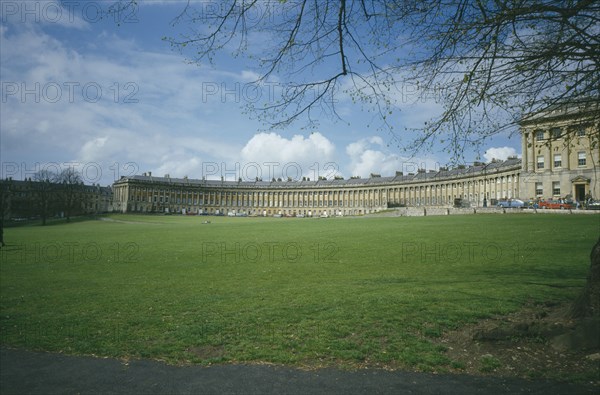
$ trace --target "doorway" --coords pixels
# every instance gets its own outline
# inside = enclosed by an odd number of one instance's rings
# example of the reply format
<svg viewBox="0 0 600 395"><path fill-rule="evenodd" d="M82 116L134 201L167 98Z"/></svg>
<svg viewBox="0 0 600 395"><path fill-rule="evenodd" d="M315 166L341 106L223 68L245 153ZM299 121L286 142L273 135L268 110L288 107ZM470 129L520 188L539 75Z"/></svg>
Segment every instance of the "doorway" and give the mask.
<svg viewBox="0 0 600 395"><path fill-rule="evenodd" d="M576 200L579 201L584 201L585 199L585 184L576 184L575 187L575 192Z"/></svg>

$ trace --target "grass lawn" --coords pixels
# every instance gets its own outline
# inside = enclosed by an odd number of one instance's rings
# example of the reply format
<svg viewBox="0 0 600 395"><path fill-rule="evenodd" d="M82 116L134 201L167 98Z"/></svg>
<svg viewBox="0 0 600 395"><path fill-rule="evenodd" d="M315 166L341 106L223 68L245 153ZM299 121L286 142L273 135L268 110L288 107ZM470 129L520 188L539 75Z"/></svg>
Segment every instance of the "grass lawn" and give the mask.
<svg viewBox="0 0 600 395"><path fill-rule="evenodd" d="M433 341L440 333L491 315L513 312L528 301L565 301L574 297L584 283L589 263L589 252L599 234L598 216L584 215L475 215L408 218L342 218L314 219L201 217L113 215L97 220L49 226L23 226L4 230L8 246L0 251L0 332L2 345L38 350L128 358L153 358L175 363L204 363L258 361L305 366L381 366L443 372L453 363Z"/></svg>

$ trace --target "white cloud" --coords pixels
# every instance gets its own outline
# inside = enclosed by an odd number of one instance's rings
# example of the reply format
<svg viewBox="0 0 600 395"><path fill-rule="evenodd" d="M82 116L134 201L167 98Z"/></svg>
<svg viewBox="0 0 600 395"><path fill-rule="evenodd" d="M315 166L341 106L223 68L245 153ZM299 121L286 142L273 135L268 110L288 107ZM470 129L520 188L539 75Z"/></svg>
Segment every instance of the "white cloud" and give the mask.
<svg viewBox="0 0 600 395"><path fill-rule="evenodd" d="M190 178L201 178L197 176L202 172L202 162L198 157L193 157L185 161L181 161L182 158L172 157L166 160L163 160L161 165L153 175L161 177L168 174L172 177L183 178L181 177L187 176Z"/></svg>
<svg viewBox="0 0 600 395"><path fill-rule="evenodd" d="M321 175L329 178L336 173L339 166L335 164L328 165L334 159L335 146L329 139L318 132L314 132L307 137L296 135L289 139L275 133L259 133L253 136L241 150L241 156L243 160L242 167L249 167L250 163L259 165L264 179L269 177L282 178L289 176L296 180L303 175L313 179ZM283 172L284 168L290 172Z"/></svg>
<svg viewBox="0 0 600 395"><path fill-rule="evenodd" d="M369 177L371 173L379 174L382 176L394 176L397 170L406 173L416 173L418 169L435 170L439 169L439 164L434 159L428 158L424 159L418 158L408 159L387 150L382 138L378 136L372 136L372 137L361 139L346 146L346 152L350 158L349 170L352 176Z"/></svg>
<svg viewBox="0 0 600 395"><path fill-rule="evenodd" d="M521 157L517 153L516 149L512 147L505 146L503 147L494 147L487 149L484 155L486 162L490 162L493 159L505 160L511 156L516 156Z"/></svg>
<svg viewBox="0 0 600 395"><path fill-rule="evenodd" d="M103 178L92 182L110 183L120 174L130 175L133 167L136 171L156 170L175 176L201 176L202 161L229 160L239 154L240 145L227 144L227 138L239 141L239 137L231 134L225 138L216 132L239 122L239 116L217 116L211 118L207 114L232 113L227 103L208 103L202 101L202 81L216 80L212 70L200 70L184 63L178 54L142 51L133 40L124 40L112 34L99 33L103 37L91 53L85 45L76 48L46 33L38 25L15 28L2 26L0 40L1 58L11 60L2 63L2 85L0 113L0 125L2 136L1 154L4 161L27 164L25 168L35 168L33 164L42 162L95 162L102 168ZM134 166L117 172L114 168L132 162ZM99 36L94 31L85 33L94 36ZM252 123L246 122L242 125L246 128Z"/></svg>
<svg viewBox="0 0 600 395"><path fill-rule="evenodd" d="M94 23L93 9L84 17L81 13L85 3L72 3L77 13L71 19L66 11L61 20L46 13L47 20L21 22L19 13L3 14L0 26L0 69L2 84L0 111L1 155L3 162L26 163L28 168L39 162L92 162L101 165L104 179L87 181L109 184L119 176L149 171L159 175L199 177L206 174L206 164L215 164L228 174L239 164L257 163L261 165L263 179L270 178L267 163L279 164L273 176L284 178L283 164L297 163L301 174L295 174L296 167L290 169L290 177L305 176L314 179L321 175L331 178L335 174L368 176L371 172L392 176L396 170L412 172L433 162L408 160L387 149L384 139L377 136L362 139L366 125L375 123L343 96L335 96L340 101L338 109L348 122L336 122L324 116L317 120L326 134L256 133L264 125L243 111L244 100L252 99L255 92L249 83L258 77L245 59L225 60L215 68L191 66L181 54L159 40L162 34L175 36L186 31L189 25L169 27L170 17L186 6L185 1L167 10L171 2L163 1L164 7L145 7L145 2L140 4L145 17L135 24L123 24L120 28L110 17ZM406 88L393 102L393 106L403 108L387 118L397 129L419 125L437 110L434 102L417 103L405 110L413 92ZM276 74L258 88L261 101L272 103L281 88ZM258 34L248 38L259 44L257 54L272 42L271 36ZM48 1L40 2L4 2L18 5L20 13L26 7L51 8ZM101 97L94 101L95 88L100 86ZM492 143L497 146L510 145L506 140ZM61 90L60 95L52 100L56 86ZM114 2L95 2L106 8ZM346 152L336 153L336 147L346 147ZM207 92L207 86L218 91Z"/></svg>
<svg viewBox="0 0 600 395"><path fill-rule="evenodd" d="M99 137L91 140L85 143L81 149L80 153L81 157L84 161L93 161L98 160L102 158L102 150L106 143L109 137Z"/></svg>

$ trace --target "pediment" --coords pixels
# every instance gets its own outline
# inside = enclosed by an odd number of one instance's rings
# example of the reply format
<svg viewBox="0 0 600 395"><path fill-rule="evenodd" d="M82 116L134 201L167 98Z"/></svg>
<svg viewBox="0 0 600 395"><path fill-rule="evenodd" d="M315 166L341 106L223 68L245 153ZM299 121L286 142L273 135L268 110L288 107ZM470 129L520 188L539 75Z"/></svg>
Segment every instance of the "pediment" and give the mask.
<svg viewBox="0 0 600 395"><path fill-rule="evenodd" d="M587 177L580 175L579 175L569 180L573 183L582 183L582 182L586 183L590 183L591 179Z"/></svg>

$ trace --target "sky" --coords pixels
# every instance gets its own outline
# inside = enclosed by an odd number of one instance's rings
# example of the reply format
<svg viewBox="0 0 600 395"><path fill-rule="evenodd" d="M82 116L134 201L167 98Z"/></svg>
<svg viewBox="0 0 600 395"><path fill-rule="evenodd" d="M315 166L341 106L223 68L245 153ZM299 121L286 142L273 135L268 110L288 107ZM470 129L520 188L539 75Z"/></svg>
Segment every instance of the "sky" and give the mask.
<svg viewBox="0 0 600 395"><path fill-rule="evenodd" d="M0 5L0 157L2 178L24 179L41 170L60 171L71 166L80 172L85 183L108 185L121 177L148 172L160 176L218 179L243 180L282 178L353 176L369 177L371 173L394 175L396 171L416 172L418 168L434 170L448 163L450 157L435 146L430 151L411 156L397 148L389 132L375 127L374 114L362 105L340 97L336 108L342 119L323 113L317 114L318 128L304 128L301 122L274 131L244 109L247 103L272 103L276 94L269 84L259 90L249 84L259 75L250 62L223 54L214 65L190 62L189 54L174 50L162 37L175 37L200 26L172 23L185 4L178 1L139 1L138 6L116 15L106 14L112 2L98 1L2 1ZM401 89L397 111L392 119L396 131L418 126L441 110L439 103L413 100L414 90L407 86ZM520 139L499 135L490 140L483 151L470 153L472 161L498 159L520 154ZM269 37L253 34L248 41L259 49L269 43ZM199 7L212 7L215 3L203 2ZM398 134L400 140L411 137Z"/></svg>

